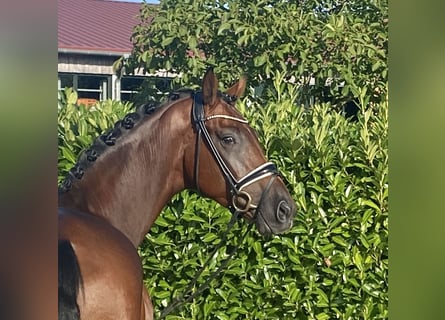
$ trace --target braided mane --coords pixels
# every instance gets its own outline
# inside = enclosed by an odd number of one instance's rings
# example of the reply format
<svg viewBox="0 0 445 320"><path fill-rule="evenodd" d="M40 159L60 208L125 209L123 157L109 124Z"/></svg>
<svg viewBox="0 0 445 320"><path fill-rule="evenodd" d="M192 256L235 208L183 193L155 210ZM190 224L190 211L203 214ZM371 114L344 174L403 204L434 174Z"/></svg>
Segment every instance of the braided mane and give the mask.
<svg viewBox="0 0 445 320"><path fill-rule="evenodd" d="M122 119L117 121L112 128L107 131L96 138L88 149L81 153L75 165L70 169L62 183L59 186L58 190L59 194L67 192L71 189L74 179L81 179L83 176L87 168L91 167L101 154L103 154L106 149L115 145L117 141L121 139L130 130L140 125L143 119L156 113L158 110L172 102L181 98L190 96L194 91L190 89L180 89L169 94L166 101L162 102L152 102L143 104L136 108L136 111L126 114Z"/></svg>
<svg viewBox="0 0 445 320"><path fill-rule="evenodd" d="M107 148L115 145L118 140L125 136L128 131L140 125L142 119L150 116L163 107L178 99L192 96L195 92L195 90L186 88L175 91L169 94L166 101L162 102L152 102L140 105L135 112L131 112L127 114L120 120L115 123L113 128L110 129L96 138L88 149L81 153L77 162L69 171L64 180L60 185L58 189L59 194L67 192L71 189L74 179L82 179L86 169L92 166L97 159ZM224 93L218 92L218 96L227 103L232 104L236 101L237 97L228 95Z"/></svg>

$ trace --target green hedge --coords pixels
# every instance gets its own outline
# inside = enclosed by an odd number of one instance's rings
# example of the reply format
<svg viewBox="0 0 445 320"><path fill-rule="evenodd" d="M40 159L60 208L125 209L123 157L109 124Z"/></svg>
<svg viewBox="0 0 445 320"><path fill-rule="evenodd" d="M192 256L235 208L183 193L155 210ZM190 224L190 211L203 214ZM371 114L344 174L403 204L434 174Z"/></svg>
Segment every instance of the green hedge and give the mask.
<svg viewBox="0 0 445 320"><path fill-rule="evenodd" d="M316 105L308 110L293 104L294 98L280 93L278 80L278 96L263 107L246 99L239 102L238 106L256 129L270 159L277 163L298 206L294 227L286 234L265 239L255 231L250 232L222 277L213 281L210 287L201 296L166 318L168 319L388 319L388 206L387 101L371 105L366 98L366 92L359 93L362 108L356 121L346 119L343 115L333 112L329 105ZM182 292L219 240L230 219L230 213L224 208L191 192L181 192L165 208L139 249L144 269L145 283L152 297L157 315L176 296ZM101 103L91 110L76 106L74 92L68 91L61 94L59 105L59 177L72 165L79 151L90 143L92 138L108 127L132 107L109 101ZM229 249L222 248L198 282L202 283L226 255L247 227L242 220L229 235Z"/></svg>
<svg viewBox="0 0 445 320"><path fill-rule="evenodd" d="M90 145L97 136L113 126L115 122L120 119L131 110L132 105L129 102L124 104L116 101L109 100L99 102L92 107L88 107L82 104L77 106L78 95L72 88L67 88L59 92L58 105L58 181L61 182L70 169L75 163L80 153Z"/></svg>

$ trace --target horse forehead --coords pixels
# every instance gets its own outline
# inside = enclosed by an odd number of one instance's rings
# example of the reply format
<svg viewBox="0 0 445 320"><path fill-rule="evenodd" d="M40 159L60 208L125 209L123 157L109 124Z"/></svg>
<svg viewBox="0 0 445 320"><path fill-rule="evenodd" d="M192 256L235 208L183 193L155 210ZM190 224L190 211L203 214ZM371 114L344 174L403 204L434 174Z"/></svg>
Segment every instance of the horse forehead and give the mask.
<svg viewBox="0 0 445 320"><path fill-rule="evenodd" d="M242 118L243 120L243 117L241 113L236 107L237 106L228 103L222 99L220 99L219 103L217 103L215 107L211 111L216 114L220 114L232 116L238 118Z"/></svg>
<svg viewBox="0 0 445 320"><path fill-rule="evenodd" d="M229 104L225 102L221 102L208 112L207 116L210 117L216 115L220 115L229 116L238 119L246 121L246 122L241 122L230 119L215 117L215 121L210 121L209 124L210 126L214 126L214 128L221 128L227 126L234 126L238 128L243 128L243 131L247 133L247 137L249 137L250 141L254 143L258 143L258 138L257 133L253 127L248 123L247 120L239 110L233 105Z"/></svg>

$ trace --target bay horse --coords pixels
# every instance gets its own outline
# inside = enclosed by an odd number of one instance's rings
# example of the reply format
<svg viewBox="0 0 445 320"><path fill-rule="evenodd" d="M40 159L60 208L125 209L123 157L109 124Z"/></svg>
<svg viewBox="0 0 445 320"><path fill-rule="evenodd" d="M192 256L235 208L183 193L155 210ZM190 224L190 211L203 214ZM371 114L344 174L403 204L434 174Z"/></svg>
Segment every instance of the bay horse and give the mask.
<svg viewBox="0 0 445 320"><path fill-rule="evenodd" d="M282 233L292 227L296 206L274 164L266 161L263 150L254 131L235 107L236 100L245 91L246 81L244 77L223 93L218 90L218 80L211 68L204 75L201 91L183 90L171 93L164 103L143 105L134 112L128 114L109 131L96 139L90 148L85 151L59 187L58 244L59 262L59 319L71 319L98 320L113 319L128 320L153 319L153 306L143 283L143 272L137 249L157 217L173 195L184 189L192 189L228 208L233 212L240 212L243 217L255 225L262 235Z"/></svg>

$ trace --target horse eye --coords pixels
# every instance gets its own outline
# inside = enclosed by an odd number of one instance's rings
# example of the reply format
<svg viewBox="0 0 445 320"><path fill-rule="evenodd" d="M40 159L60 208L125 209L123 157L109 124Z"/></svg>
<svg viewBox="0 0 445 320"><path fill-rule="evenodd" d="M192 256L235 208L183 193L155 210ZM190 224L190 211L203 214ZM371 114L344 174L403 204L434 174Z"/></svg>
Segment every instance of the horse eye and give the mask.
<svg viewBox="0 0 445 320"><path fill-rule="evenodd" d="M221 139L223 144L230 145L228 144L233 144L235 143L235 139L231 136L226 136Z"/></svg>

